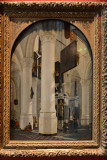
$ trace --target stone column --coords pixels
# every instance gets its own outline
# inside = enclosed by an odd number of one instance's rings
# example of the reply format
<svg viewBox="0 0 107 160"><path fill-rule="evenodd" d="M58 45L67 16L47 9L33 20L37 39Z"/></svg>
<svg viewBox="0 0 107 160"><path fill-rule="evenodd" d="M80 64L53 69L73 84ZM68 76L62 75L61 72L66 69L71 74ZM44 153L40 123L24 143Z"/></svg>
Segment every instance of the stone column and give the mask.
<svg viewBox="0 0 107 160"><path fill-rule="evenodd" d="M32 107L33 117L36 117L37 119L37 87L38 79L35 77L33 77L32 80L32 86L34 94L33 96L32 103Z"/></svg>
<svg viewBox="0 0 107 160"><path fill-rule="evenodd" d="M74 93L75 85L75 81L73 80L71 80L70 91L71 98L72 97L74 97Z"/></svg>
<svg viewBox="0 0 107 160"><path fill-rule="evenodd" d="M18 100L18 104L13 106L15 106L15 120L16 118L19 122L20 116L20 112L19 99L20 90L18 89L20 88L19 85L19 79L20 81L19 76L19 71L16 72L17 76L18 77L14 77L16 89L16 97L14 98Z"/></svg>
<svg viewBox="0 0 107 160"><path fill-rule="evenodd" d="M39 133L42 134L56 134L57 132L57 121L55 107L55 80L54 76L55 70L55 59L54 61L55 55L55 47L56 33L53 31L45 31L40 33L40 37L42 42L42 70L41 75L42 73L41 86L41 108L39 120Z"/></svg>
<svg viewBox="0 0 107 160"><path fill-rule="evenodd" d="M32 100L30 96L31 96L32 79L32 71L33 59L31 58L24 58L22 62L23 68L23 70L21 78L22 78L21 81L22 79L21 86L21 109L20 124L20 128L23 129L29 124L30 121L31 124L33 129L33 124L32 109Z"/></svg>
<svg viewBox="0 0 107 160"><path fill-rule="evenodd" d="M89 96L88 92L88 88L87 83L88 85L87 81L88 82L87 80L81 80L82 90L82 111L81 120L81 124L82 126L86 126L89 125L89 106L88 103L89 105L88 99L89 101L88 96Z"/></svg>
<svg viewBox="0 0 107 160"><path fill-rule="evenodd" d="M93 123L92 122L92 95L93 97L92 92L92 79L89 79L88 82L88 98L89 104L88 102L89 108L89 124Z"/></svg>

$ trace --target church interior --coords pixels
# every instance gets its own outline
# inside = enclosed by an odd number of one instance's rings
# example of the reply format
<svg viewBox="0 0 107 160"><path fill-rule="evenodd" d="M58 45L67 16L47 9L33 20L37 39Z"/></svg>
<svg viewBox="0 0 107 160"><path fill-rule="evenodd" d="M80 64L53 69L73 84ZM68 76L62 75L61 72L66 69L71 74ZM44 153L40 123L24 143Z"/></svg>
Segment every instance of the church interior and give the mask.
<svg viewBox="0 0 107 160"><path fill-rule="evenodd" d="M92 102L93 104L92 89L93 86L92 81L93 77L92 72L92 55L90 46L86 38L83 34L78 28L73 25L63 21L57 20L46 20L44 21L40 21L31 25L17 38L12 50L11 59L11 84L10 117L10 121L11 131L15 130L26 131L26 130L32 134L35 130L38 135L53 136L63 132L65 136L66 135L72 133L78 134L79 132L84 131L81 137L85 138L86 132L90 133L91 138L92 124ZM11 140L15 139L12 135ZM25 134L28 132L24 132Z"/></svg>

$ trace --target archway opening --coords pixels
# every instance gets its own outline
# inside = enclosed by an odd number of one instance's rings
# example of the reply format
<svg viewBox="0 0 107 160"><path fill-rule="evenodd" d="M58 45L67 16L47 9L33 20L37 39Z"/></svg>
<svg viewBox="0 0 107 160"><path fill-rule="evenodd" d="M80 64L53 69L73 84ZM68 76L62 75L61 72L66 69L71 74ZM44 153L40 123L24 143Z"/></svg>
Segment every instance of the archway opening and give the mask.
<svg viewBox="0 0 107 160"><path fill-rule="evenodd" d="M39 140L37 135L39 134L48 136L51 135L53 136L53 140L57 140L78 139L78 134L80 139L91 139L92 131L91 125L92 121L92 82L92 54L90 46L86 38L83 34L78 28L73 25L63 21L59 20L43 20L45 21L40 21L33 24L23 31L17 39L12 49L11 64L11 77L15 82L18 86L16 92L18 96L17 103L18 101L18 109L17 117L14 117L14 126L11 130L11 135L14 129L15 134L13 135L20 134L21 129L26 136L26 140L28 136L28 132L34 134L34 138ZM20 137L13 136L13 140L14 139L20 140ZM27 140L33 140L30 136ZM88 132L88 136L84 137L83 135L87 134ZM90 71L90 75L88 74Z"/></svg>

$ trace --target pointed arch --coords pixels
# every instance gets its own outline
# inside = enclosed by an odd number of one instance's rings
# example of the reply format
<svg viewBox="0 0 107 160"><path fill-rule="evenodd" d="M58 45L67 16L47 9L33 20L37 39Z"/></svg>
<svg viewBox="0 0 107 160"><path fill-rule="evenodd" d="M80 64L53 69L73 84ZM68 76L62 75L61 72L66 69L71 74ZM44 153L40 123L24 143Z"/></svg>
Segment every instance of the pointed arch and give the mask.
<svg viewBox="0 0 107 160"><path fill-rule="evenodd" d="M37 32L35 31L31 33L28 38L26 45L26 57L30 57L28 58L32 57L31 58L33 57L34 45L35 38L37 34Z"/></svg>
<svg viewBox="0 0 107 160"><path fill-rule="evenodd" d="M20 62L17 56L17 54L13 54L12 61L13 62L17 64L20 71L22 71L22 67Z"/></svg>
<svg viewBox="0 0 107 160"><path fill-rule="evenodd" d="M12 49L11 56L13 55L15 49L18 45L26 36L31 34L32 32L32 35L35 30L36 32L42 29L44 29L45 24L44 26L40 25L40 23L42 23L46 21L49 21L49 19L44 19L46 20L41 20L31 24L22 31L16 39L13 45ZM76 35L77 34L83 41L86 45L89 51L91 58L92 59L93 59L92 54L92 50L88 40L82 31L77 27L73 24L63 20L57 19L55 19L56 21L60 21L64 23L67 23L71 25L73 29L73 33L74 31ZM26 53L27 51L26 55L28 58L29 54L30 54L30 58L32 54L27 52L29 51L28 50L29 48L30 47L31 48L30 44L29 47L28 48L28 45L25 46L27 46L26 48ZM27 42L27 44L33 40L30 38L33 36L30 36ZM55 31L57 26L55 25L52 26L51 24L51 28L52 28L54 27ZM54 21L54 18L53 20L50 21ZM31 50L30 52L32 52ZM38 27L35 27L36 26Z"/></svg>

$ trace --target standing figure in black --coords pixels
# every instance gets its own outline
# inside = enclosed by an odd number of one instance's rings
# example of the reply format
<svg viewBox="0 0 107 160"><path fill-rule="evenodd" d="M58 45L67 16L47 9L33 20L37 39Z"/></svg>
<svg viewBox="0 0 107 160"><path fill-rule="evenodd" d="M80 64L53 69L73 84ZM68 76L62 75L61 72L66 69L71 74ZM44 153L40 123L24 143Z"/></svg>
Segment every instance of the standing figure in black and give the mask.
<svg viewBox="0 0 107 160"><path fill-rule="evenodd" d="M58 106L58 127L59 125L58 129L63 130L63 116L64 112L63 114L64 109L63 111L64 107L64 105L62 100L60 99Z"/></svg>
<svg viewBox="0 0 107 160"><path fill-rule="evenodd" d="M78 122L79 116L78 107L75 107L72 114L73 116L74 129L74 132L78 132Z"/></svg>

